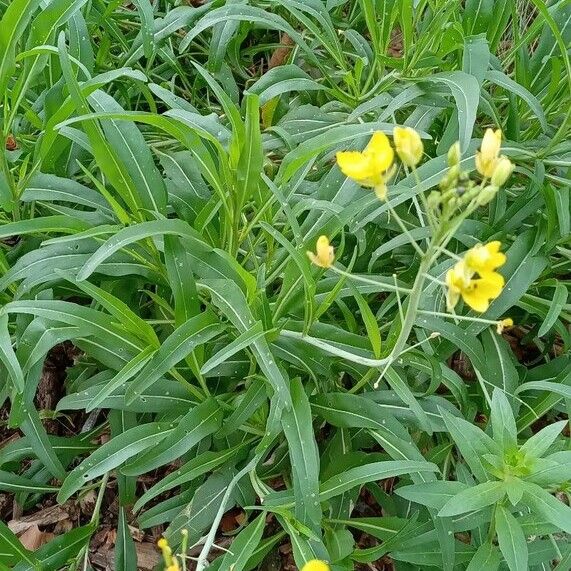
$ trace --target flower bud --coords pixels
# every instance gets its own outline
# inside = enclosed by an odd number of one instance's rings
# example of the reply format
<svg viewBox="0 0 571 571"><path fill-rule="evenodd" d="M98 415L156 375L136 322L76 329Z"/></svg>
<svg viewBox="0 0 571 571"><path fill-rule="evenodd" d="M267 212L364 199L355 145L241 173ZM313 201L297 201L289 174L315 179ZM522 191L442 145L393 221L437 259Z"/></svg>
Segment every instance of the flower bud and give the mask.
<svg viewBox="0 0 571 571"><path fill-rule="evenodd" d="M506 157L502 155L496 162L493 173L491 179L491 184L498 187L502 186L508 179L516 166Z"/></svg>
<svg viewBox="0 0 571 571"><path fill-rule="evenodd" d="M482 189L478 194L476 200L478 205L483 206L487 204L494 198L498 191L499 187L492 185L488 185Z"/></svg>
<svg viewBox="0 0 571 571"><path fill-rule="evenodd" d="M331 245L327 236L320 236L317 241L316 246L316 251L315 253L308 251L307 254L313 264L323 268L328 268L332 266L334 261L334 249Z"/></svg>
<svg viewBox="0 0 571 571"><path fill-rule="evenodd" d="M476 153L476 168L481 175L488 178L492 176L500 151L502 136L502 131L498 129L498 130L487 129L483 138L480 151Z"/></svg>
<svg viewBox="0 0 571 571"><path fill-rule="evenodd" d="M400 127L396 126L393 131L393 136L396 149L401 160L405 165L412 167L416 166L421 160L423 153L423 144L418 132L410 127Z"/></svg>
<svg viewBox="0 0 571 571"><path fill-rule="evenodd" d="M450 167L456 166L460 163L461 157L461 151L460 144L458 141L452 145L449 150L447 155L448 163Z"/></svg>
<svg viewBox="0 0 571 571"><path fill-rule="evenodd" d="M435 210L438 208L441 202L442 196L440 192L436 191L431 191L427 198L427 204L430 209Z"/></svg>
<svg viewBox="0 0 571 571"><path fill-rule="evenodd" d="M456 186L456 182L461 173L460 168L458 164L451 166L439 184L439 186L443 191L450 188Z"/></svg>

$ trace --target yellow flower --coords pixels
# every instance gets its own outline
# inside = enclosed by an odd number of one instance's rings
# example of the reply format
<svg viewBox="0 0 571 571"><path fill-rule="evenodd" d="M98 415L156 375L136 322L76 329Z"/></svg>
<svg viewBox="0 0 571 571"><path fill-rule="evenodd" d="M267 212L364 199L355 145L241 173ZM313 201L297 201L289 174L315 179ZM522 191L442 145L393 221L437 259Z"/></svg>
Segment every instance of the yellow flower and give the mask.
<svg viewBox="0 0 571 571"><path fill-rule="evenodd" d="M328 237L323 235L318 238L316 245L316 253L307 250L307 254L313 264L323 268L327 268L331 267L334 261L334 248L330 245Z"/></svg>
<svg viewBox="0 0 571 571"><path fill-rule="evenodd" d="M510 318L505 318L505 319L498 321L496 327L497 334L501 335L503 332L505 328L507 328L512 327L514 323L512 319Z"/></svg>
<svg viewBox="0 0 571 571"><path fill-rule="evenodd" d="M509 178L515 167L515 166L507 157L502 155L497 160L492 174L491 181L491 185L498 187L502 186L507 180Z"/></svg>
<svg viewBox="0 0 571 571"><path fill-rule="evenodd" d="M158 548L162 551L162 553L165 565L165 571L180 571L180 569L177 558L172 556L172 550L170 547L166 538L160 538L157 543Z"/></svg>
<svg viewBox="0 0 571 571"><path fill-rule="evenodd" d="M502 133L499 129L495 131L491 129L487 129L484 135L480 151L477 151L475 161L478 172L484 177L489 178L493 175L500 150L502 137Z"/></svg>
<svg viewBox="0 0 571 571"><path fill-rule="evenodd" d="M504 279L502 275L493 271L480 274L479 278L474 278L474 273L467 266L466 261L460 260L452 269L447 272L446 279L446 284L448 288L447 297L447 305L450 310L454 308L461 296L466 304L474 310L480 312L485 312L488 308L491 300L497 298L500 294L504 285Z"/></svg>
<svg viewBox="0 0 571 571"><path fill-rule="evenodd" d="M391 168L394 158L394 152L387 137L383 132L377 131L373 135L367 146L363 152L355 151L338 152L336 156L337 163L344 175L352 179L362 186L373 188L380 199L385 200L387 191L386 184L394 172Z"/></svg>
<svg viewBox="0 0 571 571"><path fill-rule="evenodd" d="M479 244L470 249L465 255L464 258L468 271L476 272L480 274L492 272L503 265L506 260L505 254L499 252L501 245L501 241L493 241L485 245Z"/></svg>
<svg viewBox="0 0 571 571"><path fill-rule="evenodd" d="M311 560L306 563L303 567L301 571L330 571L329 567L324 561L318 560Z"/></svg>
<svg viewBox="0 0 571 571"><path fill-rule="evenodd" d="M396 150L402 162L409 167L415 167L420 161L423 154L423 143L417 131L409 127L402 127L396 126L393 131L393 136Z"/></svg>

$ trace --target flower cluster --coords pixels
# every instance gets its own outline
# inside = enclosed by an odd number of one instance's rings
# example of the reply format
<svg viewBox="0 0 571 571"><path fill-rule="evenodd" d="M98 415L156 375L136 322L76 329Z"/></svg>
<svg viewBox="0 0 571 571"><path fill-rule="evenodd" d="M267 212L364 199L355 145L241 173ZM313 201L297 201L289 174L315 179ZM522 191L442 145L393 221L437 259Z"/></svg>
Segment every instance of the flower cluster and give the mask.
<svg viewBox="0 0 571 571"><path fill-rule="evenodd" d="M364 187L373 188L379 199L385 200L387 195L387 183L394 174L395 170L394 159L394 151L386 134L378 131L373 134L369 143L363 152L353 151L338 152L336 156L337 162L343 174ZM413 168L421 160L423 152L423 145L419 134L413 129L409 127L395 127L393 133L394 141L397 153L404 164Z"/></svg>
<svg viewBox="0 0 571 571"><path fill-rule="evenodd" d="M485 312L488 308L491 301L499 296L504 285L504 278L496 270L504 264L506 260L505 255L499 251L501 244L498 240L485 245L478 245L469 250L446 274L446 284L448 288L447 297L447 305L450 311L455 307L461 297L468 306L479 312Z"/></svg>
<svg viewBox="0 0 571 571"><path fill-rule="evenodd" d="M459 143L453 144L448 153L449 169L440 184L440 191L433 191L425 201L436 242L446 243L448 233L452 231L474 210L490 201L513 172L514 166L506 156L500 155L502 136L501 130L486 129L480 150L476 154L475 162L477 171L482 175L483 180L479 187L461 167L461 151ZM497 240L484 245L475 245L446 273L447 305L451 312L461 298L472 309L481 313L487 310L491 301L499 296L504 286L504 278L496 270L505 263L506 257L500 250L501 244ZM343 174L365 187L372 188L380 199L387 199L387 183L395 172L395 152L386 134L379 131L374 133L364 151L346 151L336 153L337 162ZM414 169L423 157L423 144L419 134L413 128L396 126L393 132L394 146L402 164ZM315 252L306 252L312 263L322 268L332 268L335 260L334 249L327 236L323 235L317 239ZM498 333L513 325L512 319L507 318L496 322Z"/></svg>
<svg viewBox="0 0 571 571"><path fill-rule="evenodd" d="M163 557L165 565L164 571L180 571L180 567L177 558L172 554L172 550L168 543L167 539L162 538L157 541L157 547L161 550Z"/></svg>

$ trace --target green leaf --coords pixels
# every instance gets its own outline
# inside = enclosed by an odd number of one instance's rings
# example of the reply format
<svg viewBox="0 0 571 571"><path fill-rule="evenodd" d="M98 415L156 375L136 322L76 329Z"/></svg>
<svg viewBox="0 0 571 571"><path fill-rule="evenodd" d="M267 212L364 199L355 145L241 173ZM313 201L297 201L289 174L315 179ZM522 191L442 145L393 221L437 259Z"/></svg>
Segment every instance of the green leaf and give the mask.
<svg viewBox="0 0 571 571"><path fill-rule="evenodd" d="M528 549L526 540L521 527L515 518L507 509L502 506L497 506L495 517L496 530L499 546L510 571L526 571L528 568Z"/></svg>
<svg viewBox="0 0 571 571"><path fill-rule="evenodd" d="M555 323L567 302L568 296L568 291L565 285L561 283L557 283L555 289L546 317L541 325L537 334L540 337L548 333Z"/></svg>
<svg viewBox="0 0 571 571"><path fill-rule="evenodd" d="M82 549L88 545L91 537L94 533L96 529L95 525L91 523L90 524L76 528L52 539L49 543L39 548L36 553L41 562L42 570L55 570L61 568L78 556ZM14 571L31 571L32 568L27 566L18 566Z"/></svg>
<svg viewBox="0 0 571 571"><path fill-rule="evenodd" d="M247 331L254 323L254 319L246 299L237 284L228 280L204 280L198 285L211 293L213 303L218 306L240 333ZM274 390L278 401L286 406L291 406L291 398L288 385L282 371L277 366L266 339L261 337L251 342L252 352L261 370Z"/></svg>
<svg viewBox="0 0 571 571"><path fill-rule="evenodd" d="M245 98L245 124L244 143L240 151L240 155L237 166L236 175L238 188L237 203L238 212L242 207L254 194L257 190L260 182L260 174L263 170L263 164L264 156L260 128L260 107L258 95L253 94L248 94Z"/></svg>
<svg viewBox="0 0 571 571"><path fill-rule="evenodd" d="M245 331L210 358L201 368L201 373L206 374L207 373L237 353L247 347L257 339L264 336L266 333L263 328L263 324L258 321L251 327Z"/></svg>
<svg viewBox="0 0 571 571"><path fill-rule="evenodd" d="M16 65L15 54L17 45L40 4L40 0L14 0L8 4L0 22L0 93L6 93L6 88L16 69Z"/></svg>
<svg viewBox="0 0 571 571"><path fill-rule="evenodd" d="M540 390L549 391L565 398L571 398L571 386L565 384L561 384L547 381L528 381L530 382L524 383L517 388L516 393L519 394L519 393L531 390Z"/></svg>
<svg viewBox="0 0 571 571"><path fill-rule="evenodd" d="M495 389L492 396L491 415L491 422L494 440L502 446L503 450L509 450L515 448L517 444L517 430L513 412L509 402L504 392L500 389Z"/></svg>
<svg viewBox="0 0 571 571"><path fill-rule="evenodd" d="M236 455L245 449L245 445L241 445L222 451L208 451L198 455L184 464L175 472L169 474L148 490L138 499L133 508L134 511L138 511L152 499L165 492L176 487L184 485L194 480L207 473L215 470L230 461L233 461Z"/></svg>
<svg viewBox="0 0 571 571"><path fill-rule="evenodd" d="M476 552L470 562L466 570L467 571L480 571L484 570L495 571L499 568L501 560L501 556L497 547L488 542L481 544Z"/></svg>
<svg viewBox="0 0 571 571"><path fill-rule="evenodd" d="M461 491L448 501L440 510L438 515L441 517L449 517L458 515L472 511L476 511L497 502L505 496L506 492L506 487L505 482L495 481L485 482Z"/></svg>
<svg viewBox="0 0 571 571"><path fill-rule="evenodd" d="M122 465L133 456L141 452L154 448L174 430L170 424L158 423L149 423L129 429L123 433L116 436L101 447L82 462L67 475L58 495L58 502L65 502L86 483Z"/></svg>
<svg viewBox="0 0 571 571"><path fill-rule="evenodd" d="M131 403L148 388L158 381L161 377L193 351L197 347L205 343L220 333L223 329L213 313L206 312L188 320L174 331L162 344L156 353L152 356L150 360L129 385L126 392L127 403Z"/></svg>
<svg viewBox="0 0 571 571"><path fill-rule="evenodd" d="M548 492L539 486L530 482L523 482L525 489L523 499L525 503L531 507L531 509L539 514L548 521L566 533L571 533L571 508L557 499Z"/></svg>
<svg viewBox="0 0 571 571"><path fill-rule="evenodd" d="M524 87L502 72L495 70L489 70L486 74L486 79L497 85L506 89L509 93L513 93L522 98L529 106L539 121L541 127L544 132L548 132L548 124L544 112L538 99Z"/></svg>
<svg viewBox="0 0 571 571"><path fill-rule="evenodd" d="M175 428L162 441L159 449L149 450L121 469L122 473L128 476L135 476L167 464L185 454L203 439L218 430L222 423L223 413L215 398L209 398L191 410L179 420Z"/></svg>
<svg viewBox="0 0 571 571"><path fill-rule="evenodd" d="M549 425L543 428L530 437L520 448L520 452L521 452L533 458L539 458L544 455L559 435L563 429L569 422L564 420Z"/></svg>
<svg viewBox="0 0 571 571"><path fill-rule="evenodd" d="M17 391L21 393L24 391L24 384L25 384L23 372L12 346L12 342L8 327L8 315L0 315L0 359L6 368L9 374L9 377L13 383Z"/></svg>
<svg viewBox="0 0 571 571"><path fill-rule="evenodd" d="M7 525L0 521L0 553L5 561L8 563L16 563L23 561L30 564L32 569L36 571L40 571L41 567L39 562L31 552L23 547L16 535L9 529Z"/></svg>
<svg viewBox="0 0 571 571"><path fill-rule="evenodd" d="M396 494L409 501L435 509L439 510L454 496L460 492L465 490L469 487L462 482L450 481L434 481L432 482L417 483L412 485L400 487L395 490Z"/></svg>
<svg viewBox="0 0 571 571"><path fill-rule="evenodd" d="M87 279L97 268L102 263L114 253L131 244L153 236L162 235L177 235L189 239L194 251L207 252L213 250L203 240L201 236L187 223L181 220L168 220L159 220L141 223L123 229L114 235L96 251L83 267L77 276L77 280L80 281Z"/></svg>
<svg viewBox="0 0 571 571"><path fill-rule="evenodd" d="M117 538L115 544L115 569L118 571L137 571L137 557L135 544L131 535L127 521L124 507L120 507L119 512L119 518L117 530Z"/></svg>
<svg viewBox="0 0 571 571"><path fill-rule="evenodd" d="M482 459L487 454L493 454L500 455L500 447L490 437L477 427L470 423L462 419L452 416L449 412L441 411L443 418L452 438L457 446L476 479L481 482L485 482L488 478L487 472Z"/></svg>
<svg viewBox="0 0 571 571"><path fill-rule="evenodd" d="M221 562L222 569L230 569L233 571L243 571L246 567L250 558L261 540L266 521L266 514L263 513L253 521L244 529L243 529L233 541L228 551Z"/></svg>
<svg viewBox="0 0 571 571"><path fill-rule="evenodd" d="M23 492L50 493L57 489L56 487L48 485L43 485L25 477L6 471L0 471L0 490L14 493Z"/></svg>
<svg viewBox="0 0 571 571"><path fill-rule="evenodd" d="M269 70L258 79L253 85L248 88L248 92L259 95L260 105L264 105L274 98L288 92L297 91L313 91L326 89L325 87L314 80L297 65L289 64L285 64Z"/></svg>
<svg viewBox="0 0 571 571"><path fill-rule="evenodd" d="M396 476L418 472L438 472L437 466L428 462L406 461L385 461L371 463L349 469L336 476L332 477L321 485L321 492L320 497L322 501L333 497L368 482L381 480Z"/></svg>
<svg viewBox="0 0 571 571"><path fill-rule="evenodd" d="M319 477L320 465L317 445L314 437L311 410L308 399L300 379L294 379L291 383L292 407L282 414L282 426L289 445L289 453L293 476L293 487L296 500L296 507L295 514L297 519L316 533L320 530L322 513L319 498Z"/></svg>
<svg viewBox="0 0 571 571"><path fill-rule="evenodd" d="M444 72L435 74L426 78L425 81L432 83L443 84L449 88L455 100L458 118L461 148L466 151L471 140L479 102L480 87L476 78L462 71L453 71L451 72Z"/></svg>

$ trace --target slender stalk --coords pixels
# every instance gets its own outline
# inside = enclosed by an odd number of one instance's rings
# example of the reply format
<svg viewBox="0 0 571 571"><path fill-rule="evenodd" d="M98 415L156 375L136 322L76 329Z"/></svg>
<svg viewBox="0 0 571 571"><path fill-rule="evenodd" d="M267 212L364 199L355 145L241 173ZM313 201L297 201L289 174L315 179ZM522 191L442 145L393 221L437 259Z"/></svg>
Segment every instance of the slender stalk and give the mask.
<svg viewBox="0 0 571 571"><path fill-rule="evenodd" d="M226 505L235 487L244 475L251 471L255 467L261 457L257 454L244 468L237 473L228 485L215 518L207 536L206 537L204 545L198 557L196 565L196 571L203 571L209 566L208 556L213 546L218 527L225 511Z"/></svg>

